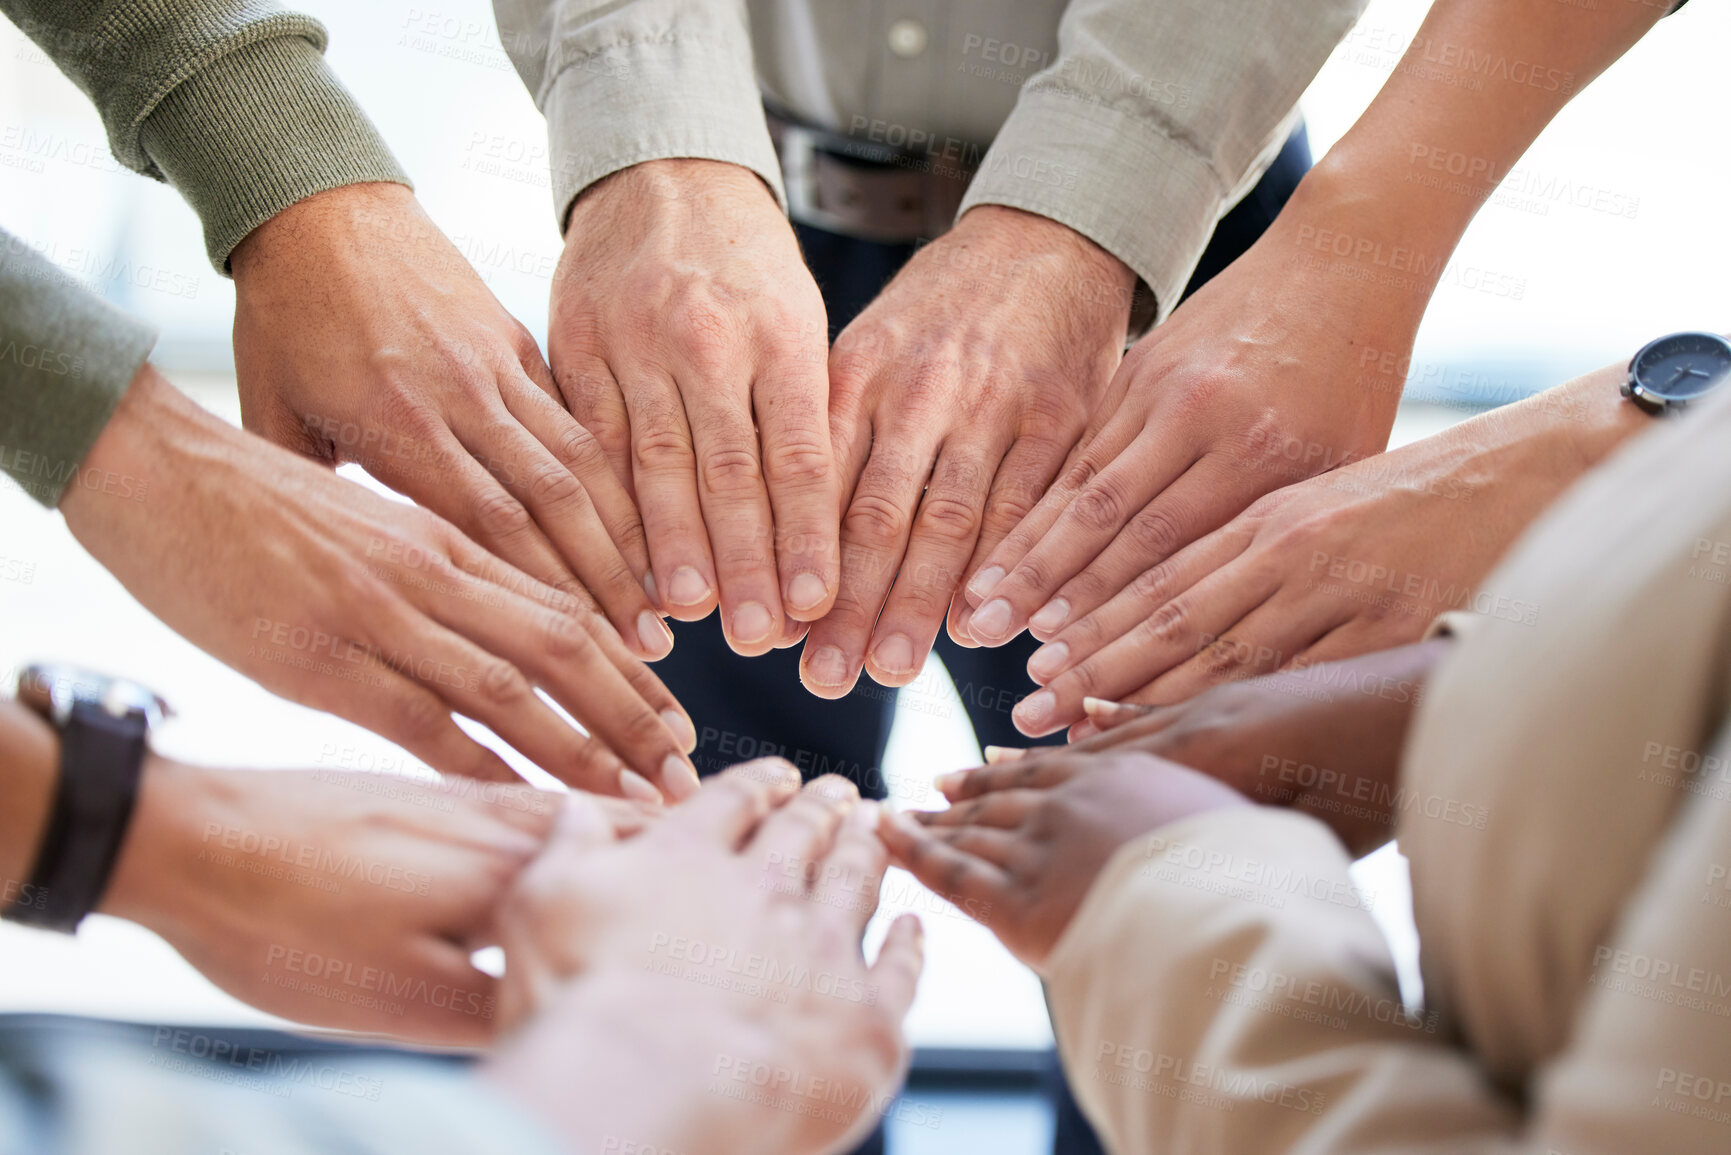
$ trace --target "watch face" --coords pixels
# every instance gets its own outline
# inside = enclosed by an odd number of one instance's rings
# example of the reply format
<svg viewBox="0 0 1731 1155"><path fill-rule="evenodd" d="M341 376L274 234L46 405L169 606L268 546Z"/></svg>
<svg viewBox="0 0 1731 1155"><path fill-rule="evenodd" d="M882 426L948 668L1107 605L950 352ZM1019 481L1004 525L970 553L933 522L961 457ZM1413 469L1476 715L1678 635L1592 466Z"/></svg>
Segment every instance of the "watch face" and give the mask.
<svg viewBox="0 0 1731 1155"><path fill-rule="evenodd" d="M1661 338L1651 343L1639 353L1631 367L1631 374L1643 394L1655 400L1673 404L1685 403L1706 393L1731 375L1731 345L1716 335L1704 333L1683 333Z"/></svg>

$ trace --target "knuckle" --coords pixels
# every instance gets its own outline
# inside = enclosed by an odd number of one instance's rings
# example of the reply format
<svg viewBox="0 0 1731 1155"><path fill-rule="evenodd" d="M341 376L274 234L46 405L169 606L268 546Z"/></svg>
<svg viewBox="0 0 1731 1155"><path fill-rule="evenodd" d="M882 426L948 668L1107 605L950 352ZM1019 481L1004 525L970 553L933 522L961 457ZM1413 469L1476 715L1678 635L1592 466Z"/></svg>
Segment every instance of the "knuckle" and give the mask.
<svg viewBox="0 0 1731 1155"><path fill-rule="evenodd" d="M684 430L670 425L660 425L640 432L633 441L633 453L636 464L645 470L670 469L689 470L694 459L690 438Z"/></svg>
<svg viewBox="0 0 1731 1155"><path fill-rule="evenodd" d="M562 464L555 460L535 468L530 477L529 491L534 501L542 505L561 507L577 503L587 505L587 492L576 476Z"/></svg>
<svg viewBox="0 0 1731 1155"><path fill-rule="evenodd" d="M483 700L492 708L503 711L521 707L532 695L532 689L529 682L519 670L509 662L502 659L492 659L482 664L479 673L479 692Z"/></svg>
<svg viewBox="0 0 1731 1155"><path fill-rule="evenodd" d="M472 505L474 524L484 537L495 539L509 539L524 535L532 525L532 517L521 503L502 488L491 488L475 498Z"/></svg>
<svg viewBox="0 0 1731 1155"><path fill-rule="evenodd" d="M549 611L544 614L540 632L543 650L547 657L557 663L573 662L587 657L594 643L581 621L571 614Z"/></svg>
<svg viewBox="0 0 1731 1155"><path fill-rule="evenodd" d="M1169 508L1159 507L1144 510L1132 519L1127 529L1130 542L1143 557L1164 558L1175 552L1184 542L1185 535L1184 520L1178 512Z"/></svg>
<svg viewBox="0 0 1731 1155"><path fill-rule="evenodd" d="M844 526L849 537L870 543L886 545L899 540L904 526L904 513L893 501L881 495L869 492L856 495L849 507Z"/></svg>
<svg viewBox="0 0 1731 1155"><path fill-rule="evenodd" d="M449 722L449 715L445 706L432 693L414 688L398 699L396 723L397 729L405 742L424 742L435 738Z"/></svg>
<svg viewBox="0 0 1731 1155"><path fill-rule="evenodd" d="M946 542L965 545L973 543L979 529L979 514L973 503L951 495L929 494L919 510L918 528L921 533Z"/></svg>
<svg viewBox="0 0 1731 1155"><path fill-rule="evenodd" d="M764 450L763 467L770 480L778 484L804 487L821 485L829 479L831 472L831 458L823 445L814 440L791 440L769 445Z"/></svg>
<svg viewBox="0 0 1731 1155"><path fill-rule="evenodd" d="M1098 475L1074 499L1070 512L1077 524L1087 531L1098 533L1114 531L1122 524L1127 504L1126 496L1122 491L1121 486L1104 475Z"/></svg>
<svg viewBox="0 0 1731 1155"><path fill-rule="evenodd" d="M704 488L712 492L733 494L751 491L761 487L763 475L762 468L756 453L744 446L712 450L704 454L700 469L700 481Z"/></svg>
<svg viewBox="0 0 1731 1155"><path fill-rule="evenodd" d="M596 434L582 424L573 421L568 423L558 437L553 449L558 460L574 473L605 467L605 457Z"/></svg>

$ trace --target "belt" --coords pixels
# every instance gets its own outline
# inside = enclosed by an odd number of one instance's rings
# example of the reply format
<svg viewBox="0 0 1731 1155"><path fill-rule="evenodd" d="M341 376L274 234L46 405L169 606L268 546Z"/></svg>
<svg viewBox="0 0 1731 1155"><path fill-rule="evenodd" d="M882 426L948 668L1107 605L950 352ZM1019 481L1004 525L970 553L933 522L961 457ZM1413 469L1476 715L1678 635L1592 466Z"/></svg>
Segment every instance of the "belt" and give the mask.
<svg viewBox="0 0 1731 1155"><path fill-rule="evenodd" d="M978 165L979 153L964 160L907 150L806 126L766 108L766 118L781 164L791 218L796 222L854 238L885 243L909 244L934 238L950 228Z"/></svg>

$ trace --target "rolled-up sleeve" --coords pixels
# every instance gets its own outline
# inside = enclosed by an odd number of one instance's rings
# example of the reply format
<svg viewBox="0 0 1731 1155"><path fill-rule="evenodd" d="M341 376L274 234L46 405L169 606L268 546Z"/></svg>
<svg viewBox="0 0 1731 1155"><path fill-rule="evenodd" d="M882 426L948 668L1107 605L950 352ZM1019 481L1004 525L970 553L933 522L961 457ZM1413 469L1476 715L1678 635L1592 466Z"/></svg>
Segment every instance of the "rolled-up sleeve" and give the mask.
<svg viewBox="0 0 1731 1155"><path fill-rule="evenodd" d="M503 45L547 120L554 208L561 230L575 198L592 183L623 168L657 159L694 158L733 163L753 170L786 206L779 164L768 132L754 70L747 11L741 0L497 0L494 4Z"/></svg>
<svg viewBox="0 0 1731 1155"><path fill-rule="evenodd" d="M231 250L252 230L293 203L324 190L367 181L409 182L378 133L323 60L326 32L317 21L264 0L97 0L73 5L60 0L0 0L0 7L95 101L116 159L140 173L175 185L203 222L208 257L225 274Z"/></svg>
<svg viewBox="0 0 1731 1155"><path fill-rule="evenodd" d="M0 230L0 469L43 505L54 507L155 343L155 330L108 304L19 239Z"/></svg>
<svg viewBox="0 0 1731 1155"><path fill-rule="evenodd" d="M1004 205L1040 214L1073 228L1125 262L1153 291L1161 318L1173 309L1221 216L1256 182L1284 141L1301 94L1361 12L1366 0L1162 0L1071 0L1059 27L1059 54L1050 67L1030 78L968 191L961 212L979 204Z"/></svg>

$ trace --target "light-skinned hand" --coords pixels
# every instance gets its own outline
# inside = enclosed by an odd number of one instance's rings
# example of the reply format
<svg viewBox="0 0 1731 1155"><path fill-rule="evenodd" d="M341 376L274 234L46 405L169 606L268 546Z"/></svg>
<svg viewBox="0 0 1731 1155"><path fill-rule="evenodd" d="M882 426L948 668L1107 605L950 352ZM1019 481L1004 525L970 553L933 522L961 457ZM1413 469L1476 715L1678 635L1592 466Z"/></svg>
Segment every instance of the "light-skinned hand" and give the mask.
<svg viewBox="0 0 1731 1155"><path fill-rule="evenodd" d="M652 592L672 617L695 621L720 604L724 634L737 653L757 656L799 634L799 624L826 614L836 594L839 495L826 415L827 318L821 295L802 259L793 230L764 183L746 168L704 160L662 160L623 169L585 190L571 210L550 300L549 356L558 387L571 412L594 436L641 511L652 570Z"/></svg>
<svg viewBox="0 0 1731 1155"><path fill-rule="evenodd" d="M551 589L484 550L436 515L386 498L208 414L145 365L94 445L60 507L73 534L142 604L188 640L278 694L372 729L443 773L514 781L507 764L456 725L454 713L482 722L521 753L567 784L604 793L652 796L651 783L677 798L696 790L696 774L683 754L695 745L695 730L668 690L623 646L613 628L584 601ZM591 732L585 736L538 695L538 686ZM131 486L87 484L88 479L123 479Z"/></svg>
<svg viewBox="0 0 1731 1155"><path fill-rule="evenodd" d="M638 513L589 433L564 409L533 336L507 312L403 185L370 182L321 192L285 209L250 233L230 255L236 286L235 359L244 426L292 450L324 461L358 463L377 479L452 522L476 542L542 583L583 600L593 595L632 653L651 661L666 655L673 640L642 583L649 568Z"/></svg>
<svg viewBox="0 0 1731 1155"><path fill-rule="evenodd" d="M852 688L863 666L882 685L900 686L917 677L965 572L985 556L1034 504L1061 468L1122 356L1136 276L1122 262L1070 228L1044 217L1007 207L981 205L964 214L954 228L916 253L880 296L838 337L830 358L830 424L849 498L842 521L842 587L833 610L811 628L802 657L801 680L820 697L840 697Z"/></svg>
<svg viewBox="0 0 1731 1155"><path fill-rule="evenodd" d="M901 1030L921 967L920 923L905 914L892 925L873 965L861 956L861 933L876 907L887 854L873 831L877 812L843 779L821 778L800 792L798 773L785 762L768 760L732 767L627 843L617 841L604 815L576 797L542 857L526 870L500 909L499 926L508 964L500 1010L514 1032L486 1072L501 1091L527 1103L579 1150L602 1150L609 1136L654 1150L713 1155L749 1150L764 1155L845 1151L872 1128L894 1095L909 1055Z"/></svg>

